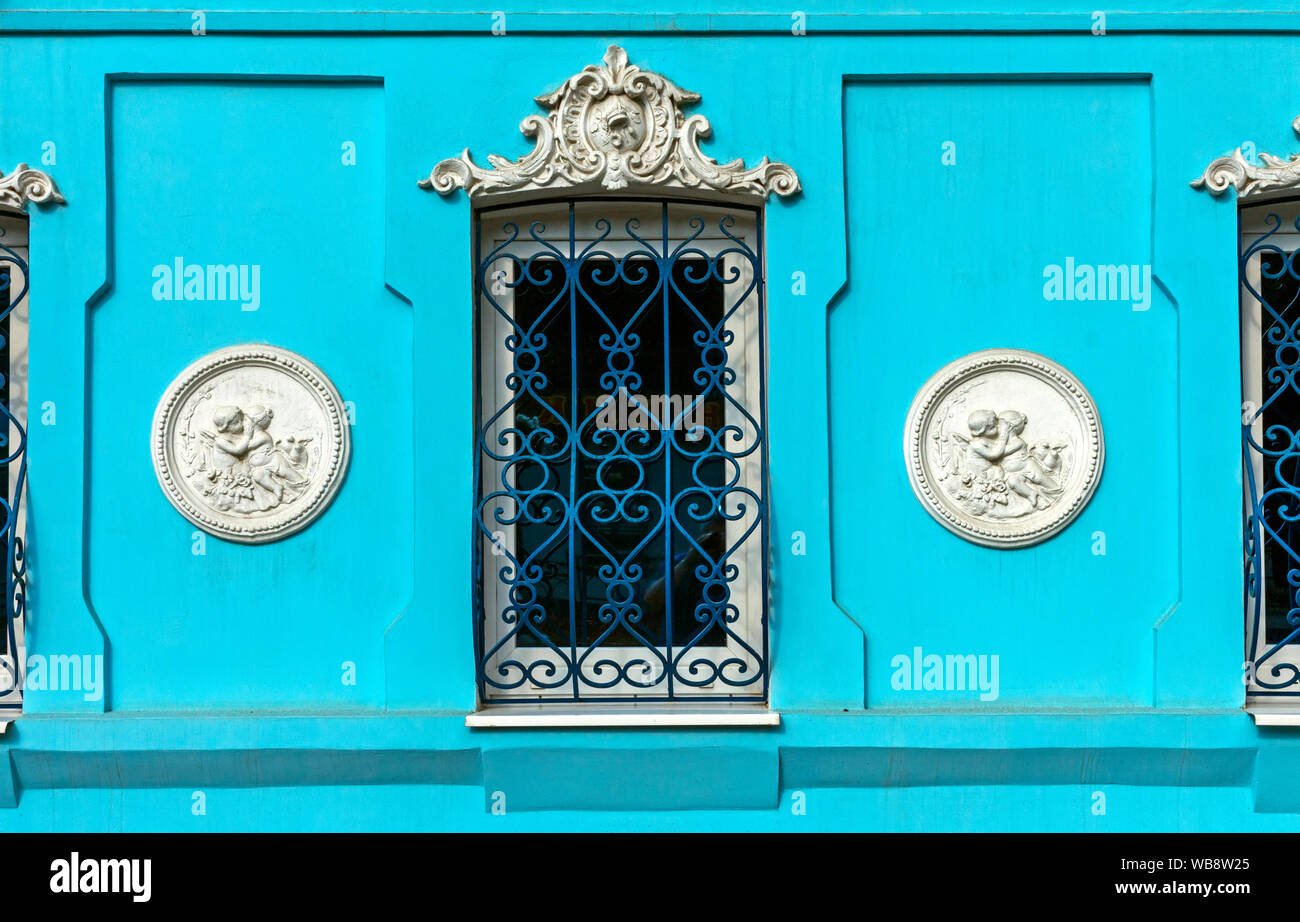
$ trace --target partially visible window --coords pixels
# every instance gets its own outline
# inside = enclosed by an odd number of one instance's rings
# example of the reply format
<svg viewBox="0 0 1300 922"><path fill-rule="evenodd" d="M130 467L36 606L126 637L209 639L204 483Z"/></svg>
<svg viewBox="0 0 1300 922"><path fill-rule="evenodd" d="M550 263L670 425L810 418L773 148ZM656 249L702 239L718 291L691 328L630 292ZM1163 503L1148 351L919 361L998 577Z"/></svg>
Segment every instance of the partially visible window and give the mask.
<svg viewBox="0 0 1300 922"><path fill-rule="evenodd" d="M25 458L27 411L27 350L29 321L28 276L28 222L24 216L0 213L0 552L8 556L4 606L0 613L0 713L21 708L20 672L23 668L25 592L25 510L22 504L26 470Z"/></svg>
<svg viewBox="0 0 1300 922"><path fill-rule="evenodd" d="M479 695L483 702L556 700L651 701L718 699L764 702L767 692L765 451L761 210L753 207L658 201L584 199L478 211L477 284L479 359L476 435L475 580Z"/></svg>

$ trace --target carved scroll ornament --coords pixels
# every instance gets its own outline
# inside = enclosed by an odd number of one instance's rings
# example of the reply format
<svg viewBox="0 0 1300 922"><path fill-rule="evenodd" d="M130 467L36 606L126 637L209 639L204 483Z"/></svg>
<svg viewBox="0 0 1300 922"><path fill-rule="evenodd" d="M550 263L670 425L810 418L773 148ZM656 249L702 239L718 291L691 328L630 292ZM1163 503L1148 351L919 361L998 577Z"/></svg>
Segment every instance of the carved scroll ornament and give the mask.
<svg viewBox="0 0 1300 922"><path fill-rule="evenodd" d="M619 190L645 186L737 193L764 199L772 192L786 197L800 190L799 180L791 166L764 158L750 169L739 159L721 165L700 151L699 142L711 135L710 123L703 115L684 116L680 108L700 102L700 95L682 89L662 75L628 64L627 54L620 46L609 46L602 66L589 65L553 93L537 97L535 102L550 110L549 115L528 115L519 126L525 136L536 139L534 151L516 161L489 154L487 169L473 162L467 149L458 157L441 161L419 185L446 195L461 187L473 198L502 193L548 189Z"/></svg>
<svg viewBox="0 0 1300 922"><path fill-rule="evenodd" d="M1265 193L1300 187L1300 153L1293 154L1286 160L1267 153L1258 153L1258 159L1263 165L1257 165L1244 157L1240 147L1230 155L1215 159L1207 167L1201 177L1191 182L1193 188L1204 189L1216 196L1222 194L1228 187L1234 187L1242 198L1251 197ZM1292 122L1292 130L1300 136L1300 116Z"/></svg>
<svg viewBox="0 0 1300 922"><path fill-rule="evenodd" d="M65 204L66 200L59 192L53 179L43 171L29 168L26 163L19 163L13 172L7 175L0 173L0 211L19 212L25 211L28 203L47 204Z"/></svg>

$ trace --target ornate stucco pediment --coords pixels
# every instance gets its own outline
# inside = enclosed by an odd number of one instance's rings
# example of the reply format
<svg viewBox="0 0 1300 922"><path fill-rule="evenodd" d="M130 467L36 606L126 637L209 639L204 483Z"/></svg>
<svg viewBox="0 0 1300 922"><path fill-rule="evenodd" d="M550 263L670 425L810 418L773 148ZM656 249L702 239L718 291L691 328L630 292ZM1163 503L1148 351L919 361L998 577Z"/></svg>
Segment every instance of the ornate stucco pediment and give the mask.
<svg viewBox="0 0 1300 922"><path fill-rule="evenodd" d="M14 171L7 175L0 172L0 211L24 212L29 202L40 204L48 203L57 204L64 204L65 200L58 190L52 178L46 172L29 168L26 163L19 163Z"/></svg>
<svg viewBox="0 0 1300 922"><path fill-rule="evenodd" d="M1215 159L1207 167L1202 176L1191 182L1193 188L1204 189L1217 196L1231 186L1237 189L1239 197L1245 198L1265 193L1300 188L1300 153L1293 154L1286 160L1267 153L1259 153L1258 158L1263 165L1257 165L1246 159L1239 147L1233 154ZM1293 131L1300 136L1300 116L1292 122Z"/></svg>
<svg viewBox="0 0 1300 922"><path fill-rule="evenodd" d="M662 75L629 64L626 53L620 46L609 46L602 66L589 65L553 93L536 97L536 102L551 111L545 116L529 114L519 126L525 136L536 139L534 150L517 161L489 154L489 169L475 164L466 149L459 157L441 161L419 185L446 194L463 187L472 198L544 189L606 191L651 187L737 193L765 199L771 193L790 196L801 188L793 168L764 158L750 169L739 159L722 165L699 151L699 141L711 135L709 121L702 115L685 116L680 108L700 102L699 95L682 89Z"/></svg>

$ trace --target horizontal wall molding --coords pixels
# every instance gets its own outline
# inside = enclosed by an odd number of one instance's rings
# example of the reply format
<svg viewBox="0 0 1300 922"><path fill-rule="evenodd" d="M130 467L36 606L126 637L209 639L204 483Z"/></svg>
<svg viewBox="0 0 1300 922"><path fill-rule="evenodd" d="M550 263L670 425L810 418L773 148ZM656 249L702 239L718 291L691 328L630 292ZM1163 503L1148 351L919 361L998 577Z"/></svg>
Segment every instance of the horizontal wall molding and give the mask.
<svg viewBox="0 0 1300 922"><path fill-rule="evenodd" d="M286 787L325 785L472 785L481 783L480 753L472 750L336 750L275 748L265 749L96 751L88 752L17 751L12 756L19 786L31 789L235 787L239 788Z"/></svg>
<svg viewBox="0 0 1300 922"><path fill-rule="evenodd" d="M1129 785L1159 787L1245 787L1251 783L1256 753L1253 749L1199 749L1118 747L1101 749L1079 748L974 749L889 748L825 749L786 748L782 750L782 783L785 788L923 787L989 785Z"/></svg>
<svg viewBox="0 0 1300 922"><path fill-rule="evenodd" d="M589 737L579 729L465 728L463 711L363 715L279 714L206 716L182 714L22 717L0 741L0 807L20 805L23 790L300 787L348 785L482 786L485 810L491 813L497 793L504 791L510 811L569 810L573 811L775 809L784 791L803 789L870 789L977 786L1128 786L1152 788L1253 788L1261 812L1300 813L1300 800L1288 794L1293 735L1261 740L1248 714L1215 711L979 714L786 712L779 727L627 727ZM602 779L635 776L636 783L608 785ZM970 747L972 731L988 745Z"/></svg>
<svg viewBox="0 0 1300 922"><path fill-rule="evenodd" d="M269 11L208 9L204 10L206 34L259 33L458 33L491 35L493 13L454 11L281 10ZM671 32L675 35L737 33L793 35L791 10L709 12L705 10L689 13L641 11L615 12L507 11L505 37L522 34L567 33L627 34ZM843 34L1007 32L1090 35L1092 12L1039 12L1026 8L1001 12L805 12L806 36ZM191 33L193 10L123 9L100 9L26 10L0 11L0 33L36 32ZM1106 34L1176 32L1255 32L1300 33L1295 14L1273 10L1256 12L1227 9L1190 11L1143 9L1106 13Z"/></svg>
<svg viewBox="0 0 1300 922"><path fill-rule="evenodd" d="M485 808L489 810L503 799L508 811L581 810L610 811L706 810L769 810L777 807L780 791L780 762L777 750L702 744L693 748L639 749L582 747L501 749L483 752Z"/></svg>

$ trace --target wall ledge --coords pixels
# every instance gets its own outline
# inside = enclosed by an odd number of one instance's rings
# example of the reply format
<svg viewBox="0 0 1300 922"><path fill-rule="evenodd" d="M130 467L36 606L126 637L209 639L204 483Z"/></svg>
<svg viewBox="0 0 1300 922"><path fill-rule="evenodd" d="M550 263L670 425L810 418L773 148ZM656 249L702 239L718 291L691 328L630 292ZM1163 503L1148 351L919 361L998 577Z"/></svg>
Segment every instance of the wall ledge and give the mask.
<svg viewBox="0 0 1300 922"><path fill-rule="evenodd" d="M17 805L23 790L267 788L321 786L482 786L485 810L492 811L496 792L506 792L512 810L625 810L772 809L781 791L810 788L879 789L969 786L1116 785L1155 788L1255 788L1259 812L1300 813L1300 801L1289 793L1299 735L1258 728L1241 708L1179 711L948 714L826 710L768 712L754 707L746 719L779 724L630 726L616 731L521 724L513 728L468 725L465 711L338 713L110 713L102 715L21 716L0 739L0 807ZM603 791L598 781L621 774L637 777L637 784L620 791ZM680 779L696 775L710 782L683 792Z"/></svg>

